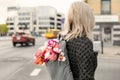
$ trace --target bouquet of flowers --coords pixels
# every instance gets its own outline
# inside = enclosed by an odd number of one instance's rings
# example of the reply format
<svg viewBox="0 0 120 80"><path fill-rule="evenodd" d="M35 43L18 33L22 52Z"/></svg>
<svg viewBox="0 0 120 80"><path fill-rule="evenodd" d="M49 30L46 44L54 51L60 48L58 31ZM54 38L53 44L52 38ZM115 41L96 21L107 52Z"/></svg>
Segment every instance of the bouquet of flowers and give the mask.
<svg viewBox="0 0 120 80"><path fill-rule="evenodd" d="M57 61L55 60L61 61L65 61L66 57L65 59L64 53L63 53L60 48L59 41L56 39L51 39L53 40L49 40L46 44L45 42L45 45L39 48L35 55L34 60L34 64L37 64L42 65L42 64L47 62L50 61Z"/></svg>

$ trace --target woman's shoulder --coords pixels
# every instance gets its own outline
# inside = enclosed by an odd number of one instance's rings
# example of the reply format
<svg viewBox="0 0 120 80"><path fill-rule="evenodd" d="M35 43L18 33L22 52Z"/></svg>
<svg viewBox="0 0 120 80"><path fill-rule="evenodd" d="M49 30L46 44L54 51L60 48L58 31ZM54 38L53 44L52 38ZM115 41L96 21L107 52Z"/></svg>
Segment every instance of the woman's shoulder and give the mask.
<svg viewBox="0 0 120 80"><path fill-rule="evenodd" d="M93 48L93 43L92 42L88 37L84 36L80 37L80 36L76 38L74 38L72 39L67 42L69 44L75 45L76 44L78 46L84 46L82 47L87 46Z"/></svg>
<svg viewBox="0 0 120 80"><path fill-rule="evenodd" d="M68 41L69 42L73 42L86 43L92 43L92 42L88 37L84 36L79 36L76 38L74 38Z"/></svg>

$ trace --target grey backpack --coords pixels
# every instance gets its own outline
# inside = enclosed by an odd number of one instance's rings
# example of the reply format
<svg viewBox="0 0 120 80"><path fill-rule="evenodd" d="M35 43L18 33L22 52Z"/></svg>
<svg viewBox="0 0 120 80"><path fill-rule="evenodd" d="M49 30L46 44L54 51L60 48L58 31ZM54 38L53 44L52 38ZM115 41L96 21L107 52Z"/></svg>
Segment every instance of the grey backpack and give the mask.
<svg viewBox="0 0 120 80"><path fill-rule="evenodd" d="M63 52L65 57L66 57L66 60L64 61L59 61L57 60L53 62L48 62L47 61L46 66L51 78L51 80L73 80L73 78L72 71L71 71L68 57L67 52L66 45L66 41L62 38L64 37L60 37L59 40L60 47L62 52Z"/></svg>

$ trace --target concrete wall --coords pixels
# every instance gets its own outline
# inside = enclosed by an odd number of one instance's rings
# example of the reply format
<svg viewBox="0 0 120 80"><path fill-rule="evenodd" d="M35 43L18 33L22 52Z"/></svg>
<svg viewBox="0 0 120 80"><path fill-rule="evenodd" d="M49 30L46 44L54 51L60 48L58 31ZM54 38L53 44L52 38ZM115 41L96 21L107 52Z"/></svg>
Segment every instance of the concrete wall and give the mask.
<svg viewBox="0 0 120 80"><path fill-rule="evenodd" d="M101 11L101 0L87 0L87 2L93 10L95 15L100 15Z"/></svg>
<svg viewBox="0 0 120 80"><path fill-rule="evenodd" d="M111 0L111 14L115 14L120 15L120 0Z"/></svg>

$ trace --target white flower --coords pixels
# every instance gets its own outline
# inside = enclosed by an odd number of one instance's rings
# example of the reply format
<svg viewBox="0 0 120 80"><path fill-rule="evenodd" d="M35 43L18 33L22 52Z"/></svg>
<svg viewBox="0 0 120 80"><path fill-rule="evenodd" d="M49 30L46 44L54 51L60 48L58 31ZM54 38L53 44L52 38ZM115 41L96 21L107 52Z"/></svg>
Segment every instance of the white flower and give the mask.
<svg viewBox="0 0 120 80"><path fill-rule="evenodd" d="M59 53L63 50L59 49Z"/></svg>
<svg viewBox="0 0 120 80"><path fill-rule="evenodd" d="M59 53L59 48L53 48L53 52L54 51L58 53Z"/></svg>
<svg viewBox="0 0 120 80"><path fill-rule="evenodd" d="M66 59L63 52L61 52L59 56L58 61L65 61Z"/></svg>
<svg viewBox="0 0 120 80"><path fill-rule="evenodd" d="M53 44L53 41L50 41L50 44Z"/></svg>
<svg viewBox="0 0 120 80"><path fill-rule="evenodd" d="M64 56L64 53L62 52L59 54Z"/></svg>
<svg viewBox="0 0 120 80"><path fill-rule="evenodd" d="M61 61L59 57L58 60L59 61Z"/></svg>
<svg viewBox="0 0 120 80"><path fill-rule="evenodd" d="M52 49L52 47L50 46L46 47L49 49Z"/></svg>
<svg viewBox="0 0 120 80"><path fill-rule="evenodd" d="M58 61L65 61L66 59L64 56L62 59L58 58Z"/></svg>
<svg viewBox="0 0 120 80"><path fill-rule="evenodd" d="M63 57L62 61L65 61L66 59L67 58Z"/></svg>
<svg viewBox="0 0 120 80"><path fill-rule="evenodd" d="M45 59L49 57L50 56L50 52L47 52L45 55Z"/></svg>

